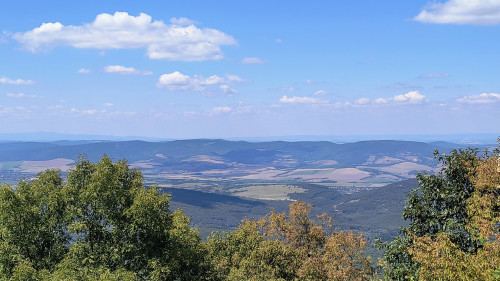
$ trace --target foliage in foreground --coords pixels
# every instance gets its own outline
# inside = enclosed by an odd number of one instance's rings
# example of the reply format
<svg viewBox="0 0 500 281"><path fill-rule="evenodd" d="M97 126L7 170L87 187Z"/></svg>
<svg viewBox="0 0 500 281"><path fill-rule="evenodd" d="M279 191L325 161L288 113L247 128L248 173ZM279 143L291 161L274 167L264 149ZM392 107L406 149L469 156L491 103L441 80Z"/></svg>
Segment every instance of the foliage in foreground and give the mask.
<svg viewBox="0 0 500 281"><path fill-rule="evenodd" d="M441 173L435 175L419 174L419 187L410 194L403 214L403 218L411 220L409 227L402 229L401 234L391 242L382 246L386 249L382 263L385 268L385 279L390 280L500 280L500 163L497 150L495 154L478 156L477 149L453 150L449 155L440 155L436 153L436 157L444 165Z"/></svg>
<svg viewBox="0 0 500 281"><path fill-rule="evenodd" d="M21 181L16 189L5 186L0 187L0 279L5 280L172 280L179 278L186 280L201 280L206 271L204 267L204 250L196 231L190 228L188 224L189 220L182 212L169 210L169 197L154 188L144 188L140 171L128 168L126 161L113 163L109 157L102 157L98 163L93 163L84 158L79 160L69 173L67 182L63 182L59 172L51 170L40 173L34 181Z"/></svg>
<svg viewBox="0 0 500 281"><path fill-rule="evenodd" d="M214 264L214 279L223 280L370 280L374 273L371 267L370 258L364 256L362 250L366 244L362 235L357 235L351 232L336 232L330 231L332 220L325 214L318 216L318 223L310 219L311 205L303 202L296 202L290 205L289 214L272 212L267 216L258 220L244 221L235 231L214 235L208 239L209 255Z"/></svg>
<svg viewBox="0 0 500 281"><path fill-rule="evenodd" d="M97 164L82 157L68 174L64 182L59 171L49 170L41 173L32 181L21 181L15 189L8 186L0 186L0 280L231 280L368 280L372 273L369 258L364 257L362 250L366 243L362 236L349 233L328 231L331 221L326 215L320 217L320 225L309 219L311 206L301 202L292 203L289 215L271 212L269 216L256 221L244 221L236 231L213 235L206 244L202 242L196 230L189 227L189 219L180 211L169 211L169 195L161 194L156 188L144 188L141 171L128 168L126 161L113 162L109 157L103 156Z"/></svg>

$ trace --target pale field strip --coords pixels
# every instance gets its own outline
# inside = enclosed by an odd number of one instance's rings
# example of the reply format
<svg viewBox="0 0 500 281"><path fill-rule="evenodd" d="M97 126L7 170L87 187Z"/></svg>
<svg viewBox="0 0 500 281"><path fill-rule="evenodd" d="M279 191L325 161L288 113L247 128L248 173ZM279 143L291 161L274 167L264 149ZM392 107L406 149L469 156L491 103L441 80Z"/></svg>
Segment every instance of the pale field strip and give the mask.
<svg viewBox="0 0 500 281"><path fill-rule="evenodd" d="M48 169L54 169L59 170L64 172L68 171L75 162L74 160L62 158L57 158L57 159L42 161L22 161L20 168L22 171L30 173L38 173L44 171Z"/></svg>
<svg viewBox="0 0 500 281"><path fill-rule="evenodd" d="M371 175L371 173L357 168L342 168L338 169L334 168L304 169L294 169L290 171L284 170L278 170L269 166L268 168L254 170L248 175L239 177L240 179L263 180L286 180L301 179L307 181L335 181L346 182L359 181Z"/></svg>
<svg viewBox="0 0 500 281"><path fill-rule="evenodd" d="M366 167L368 168L380 171L389 174L397 175L398 176L408 178L412 178L416 175L411 172L422 172L426 171L431 172L436 172L441 169L438 167L432 167L411 162L404 162L396 164L390 166L382 167Z"/></svg>
<svg viewBox="0 0 500 281"><path fill-rule="evenodd" d="M237 188L230 190L235 196L254 199L263 200L292 200L289 196L289 194L296 193L303 193L307 191L306 189L297 186L291 185L282 185L278 184L276 185L254 185Z"/></svg>
<svg viewBox="0 0 500 281"><path fill-rule="evenodd" d="M191 190L201 191L205 191L213 187L214 186L210 184L206 184L195 181L196 182L190 182L178 184L164 183L156 184L157 187L161 188L165 187L166 188L173 188Z"/></svg>
<svg viewBox="0 0 500 281"><path fill-rule="evenodd" d="M371 173L366 171L361 170L357 168L342 168L338 169L332 168L326 168L322 169L298 169L290 173L288 177L294 177L299 176L305 180L322 179L326 181L330 181L349 182L359 181L371 175Z"/></svg>
<svg viewBox="0 0 500 281"><path fill-rule="evenodd" d="M206 162L216 164L225 164L225 163L221 157L210 156L206 155L195 155L197 156L192 156L188 158L181 161L182 162Z"/></svg>

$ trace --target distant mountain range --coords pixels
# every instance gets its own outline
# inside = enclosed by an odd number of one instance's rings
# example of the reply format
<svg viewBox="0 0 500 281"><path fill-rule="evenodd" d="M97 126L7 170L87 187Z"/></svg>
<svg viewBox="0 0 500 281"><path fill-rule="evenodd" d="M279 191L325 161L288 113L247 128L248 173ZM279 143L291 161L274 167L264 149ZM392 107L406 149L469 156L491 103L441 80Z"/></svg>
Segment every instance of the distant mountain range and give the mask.
<svg viewBox="0 0 500 281"><path fill-rule="evenodd" d="M48 160L58 158L76 159L79 154L85 154L94 160L105 154L118 159L126 158L130 161L161 159L165 162L180 160L199 155L221 157L229 161L245 163L254 163L270 161L280 157L291 157L298 160L307 161L316 161L330 159L334 159L343 163L362 164L368 155L375 155L396 156L403 153L407 153L422 157L432 157L432 152L436 149L463 148L469 145L441 141L426 143L422 142L385 140L363 141L341 144L325 141L298 141L294 142L280 141L260 142L232 141L217 139L197 139L193 140L158 141L154 142L138 140L124 141L98 140L63 140L43 142L33 141L0 141L0 161L39 160ZM476 145L480 148L491 146L491 145Z"/></svg>
<svg viewBox="0 0 500 281"><path fill-rule="evenodd" d="M92 141L88 140L78 141L30 142L0 142L0 161L42 161L62 158L75 160L81 154L86 154L90 159L95 160L105 154L115 159L128 159L131 163L139 161L151 161L166 165L173 164L182 165L187 162L202 163L208 167L212 166L217 167L235 163L253 165L267 165L277 167L331 166L344 167L366 163L370 157L374 157L373 162L380 157L409 157L416 156L412 162L426 164L432 160L433 151L437 149L446 150L450 147L461 147L461 145L441 142L437 144L405 141L364 141L352 143L338 144L324 141L320 142L287 142L283 141L265 142L254 142L199 139L201 140L184 140L160 142L132 141ZM323 161L334 161L337 163L329 165Z"/></svg>
<svg viewBox="0 0 500 281"><path fill-rule="evenodd" d="M291 142L302 141L329 141L337 143L346 143L370 140L400 140L426 142L446 142L462 144L474 144L479 145L490 144L494 144L500 133L489 133L487 134L454 134L432 135L356 135L339 136L311 135L252 137L239 137L229 138L226 140L239 141L261 142L278 141L287 141ZM165 141L174 140L174 138L165 138L137 136L122 136L102 135L80 134L67 134L51 132L31 132L29 133L0 133L0 142L5 141L33 141L42 142L66 140L71 141L91 140L112 141L128 141L132 140L153 141Z"/></svg>

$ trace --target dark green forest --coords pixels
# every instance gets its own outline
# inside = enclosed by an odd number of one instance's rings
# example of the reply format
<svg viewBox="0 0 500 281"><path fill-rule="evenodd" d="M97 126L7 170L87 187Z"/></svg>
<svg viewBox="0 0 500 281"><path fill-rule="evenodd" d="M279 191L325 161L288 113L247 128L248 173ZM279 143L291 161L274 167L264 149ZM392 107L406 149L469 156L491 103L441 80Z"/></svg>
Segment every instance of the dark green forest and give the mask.
<svg viewBox="0 0 500 281"><path fill-rule="evenodd" d="M0 187L0 280L378 280L500 280L500 163L497 152L480 154L477 149L454 149L448 154L435 154L436 161L442 164L442 172L435 174L417 174L418 187L409 193L402 216L408 223L392 241L378 241L377 245L384 253L380 260L374 260L366 253L367 239L362 232L340 230L335 227L335 221L326 213L313 215L313 206L303 201L295 201L283 212L272 211L260 218L241 221L238 227L229 231L212 233L205 241L201 239L197 229L189 225L190 219L180 210L171 208L171 195L153 186L146 187L140 170L129 168L126 160L113 162L110 157L104 156L96 163L82 156L64 178L58 170L45 170L33 180L21 180L15 188L5 184Z"/></svg>

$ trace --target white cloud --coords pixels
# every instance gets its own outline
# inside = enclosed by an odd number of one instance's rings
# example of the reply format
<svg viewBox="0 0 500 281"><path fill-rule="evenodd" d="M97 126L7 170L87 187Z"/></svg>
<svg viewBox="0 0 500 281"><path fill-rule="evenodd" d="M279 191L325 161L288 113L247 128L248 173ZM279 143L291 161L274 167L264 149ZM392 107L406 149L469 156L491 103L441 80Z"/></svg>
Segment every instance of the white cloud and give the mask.
<svg viewBox="0 0 500 281"><path fill-rule="evenodd" d="M323 90L319 90L315 92L314 91L314 95L318 96L322 96L327 94L327 92Z"/></svg>
<svg viewBox="0 0 500 281"><path fill-rule="evenodd" d="M70 25L66 26L58 22L52 23L44 23L40 26L30 31L14 34L13 38L22 44L24 48L32 52L46 51L58 46L69 46L77 48L104 49L129 49L146 48L148 57L152 59L162 59L178 61L191 61L218 60L223 58L223 54L220 48L223 45L237 45L236 39L216 29L204 28L199 28L193 25L185 26L178 25L188 23L187 19L182 18L173 20L176 24L168 25L161 21L152 21L151 16L141 13L137 16L132 16L125 12L117 12L113 15L105 13L97 15L94 22L76 26Z"/></svg>
<svg viewBox="0 0 500 281"><path fill-rule="evenodd" d="M115 105L112 103L104 103L104 106L108 107L112 107Z"/></svg>
<svg viewBox="0 0 500 281"><path fill-rule="evenodd" d="M120 118L125 117L133 117L138 115L138 113L137 112L129 111L117 111L109 112L103 111L101 112L107 116L112 117L116 117Z"/></svg>
<svg viewBox="0 0 500 281"><path fill-rule="evenodd" d="M354 106L377 105L388 105L417 104L423 104L427 102L426 97L417 91L412 91L405 94L397 95L391 98L377 98L373 100L367 97L362 97L352 102L337 102L331 101L310 97L302 97L296 96L290 97L283 95L280 99L280 103L297 104L317 104L338 108Z"/></svg>
<svg viewBox="0 0 500 281"><path fill-rule="evenodd" d="M187 75L185 75L179 72L180 71L174 71L176 72L161 75L158 82L158 86L161 87L172 87L173 89L181 87L188 86L190 83L191 78Z"/></svg>
<svg viewBox="0 0 500 281"><path fill-rule="evenodd" d="M294 96L289 98L289 97L285 95L280 98L280 102L283 103L302 103L300 104L309 103L317 103L320 101L316 99L309 97L300 97Z"/></svg>
<svg viewBox="0 0 500 281"><path fill-rule="evenodd" d="M129 75L152 75L153 73L149 71L139 70L134 69L136 68L131 67L127 67L119 65L108 65L110 66L106 66L103 70L108 73L128 74Z"/></svg>
<svg viewBox="0 0 500 281"><path fill-rule="evenodd" d="M82 109L72 107L69 111L72 117L94 118L100 119L105 118L123 118L134 117L140 114L136 113L138 112L116 111L101 110L93 109ZM50 108L54 109L58 109L60 110L64 108L62 106L57 105Z"/></svg>
<svg viewBox="0 0 500 281"><path fill-rule="evenodd" d="M425 96L421 94L417 91L412 91L405 94L394 96L392 100L396 102L403 103L420 104L425 102L426 101Z"/></svg>
<svg viewBox="0 0 500 281"><path fill-rule="evenodd" d="M91 72L91 70L89 69L82 68L77 71L77 72L81 74L87 74Z"/></svg>
<svg viewBox="0 0 500 281"><path fill-rule="evenodd" d="M375 101L376 104L385 104L389 102L387 99L383 98L377 98Z"/></svg>
<svg viewBox="0 0 500 281"><path fill-rule="evenodd" d="M4 107L0 106L0 114L3 114L18 117L29 118L30 113L32 113L32 109L37 109L35 108L25 108L27 107L18 106L14 108L8 107Z"/></svg>
<svg viewBox="0 0 500 281"><path fill-rule="evenodd" d="M485 93L481 94L468 96L465 96L461 98L457 99L457 102L463 103L478 104L484 104L500 102L500 94L494 93Z"/></svg>
<svg viewBox="0 0 500 281"><path fill-rule="evenodd" d="M375 104L379 105L390 104L422 104L427 102L426 97L417 91L411 91L405 94L397 95L391 98L378 98L373 101L367 97L363 97L356 100L353 104L360 105Z"/></svg>
<svg viewBox="0 0 500 281"><path fill-rule="evenodd" d="M71 108L70 112L75 114L90 115L94 115L98 113L98 111L94 109L82 110L80 110L75 108Z"/></svg>
<svg viewBox="0 0 500 281"><path fill-rule="evenodd" d="M178 71L174 71L176 72L161 75L156 86L172 91L184 91L205 92L221 91L228 94L233 94L238 92L229 86L235 83L239 83L243 81L243 79L236 75L228 74L223 77L215 75L206 78L198 75L191 76L183 74Z"/></svg>
<svg viewBox="0 0 500 281"><path fill-rule="evenodd" d="M18 94L13 93L9 93L5 95L8 97L15 98L39 98L42 96L34 95L27 95L23 93L16 93Z"/></svg>
<svg viewBox="0 0 500 281"><path fill-rule="evenodd" d="M414 20L426 23L449 24L463 24L486 25L495 25L500 24L500 0L449 0L443 3L431 3L414 18Z"/></svg>
<svg viewBox="0 0 500 281"><path fill-rule="evenodd" d="M213 109L213 112L217 114L224 113L226 113L232 111L232 108L230 107L217 107Z"/></svg>
<svg viewBox="0 0 500 281"><path fill-rule="evenodd" d="M228 82L235 83L240 83L244 82L244 79L243 79L237 75L230 74L226 74L225 77Z"/></svg>
<svg viewBox="0 0 500 281"><path fill-rule="evenodd" d="M360 105L364 105L372 103L370 102L372 101L368 98L364 97L365 98L360 98L355 101L354 103Z"/></svg>
<svg viewBox="0 0 500 281"><path fill-rule="evenodd" d="M434 78L438 78L447 77L451 75L448 73L427 73L425 74L420 75L417 77L423 79Z"/></svg>
<svg viewBox="0 0 500 281"><path fill-rule="evenodd" d="M230 88L230 86L228 85L220 85L220 90L225 93L231 96L234 94L238 93L238 91L234 89Z"/></svg>
<svg viewBox="0 0 500 281"><path fill-rule="evenodd" d="M223 78L216 75L209 76L211 77L206 78L204 82L201 82L207 85L212 85L221 84L225 81L224 80Z"/></svg>
<svg viewBox="0 0 500 281"><path fill-rule="evenodd" d="M0 77L0 83L4 84L21 85L27 85L34 84L34 81L30 80L16 79L11 79L4 76Z"/></svg>
<svg viewBox="0 0 500 281"><path fill-rule="evenodd" d="M174 25L185 26L192 25L196 24L196 22L190 19L184 17L176 18L174 17L170 19L170 22Z"/></svg>
<svg viewBox="0 0 500 281"><path fill-rule="evenodd" d="M247 58L243 58L240 62L243 64L263 64L267 62L267 61L260 58L254 57L249 57Z"/></svg>

